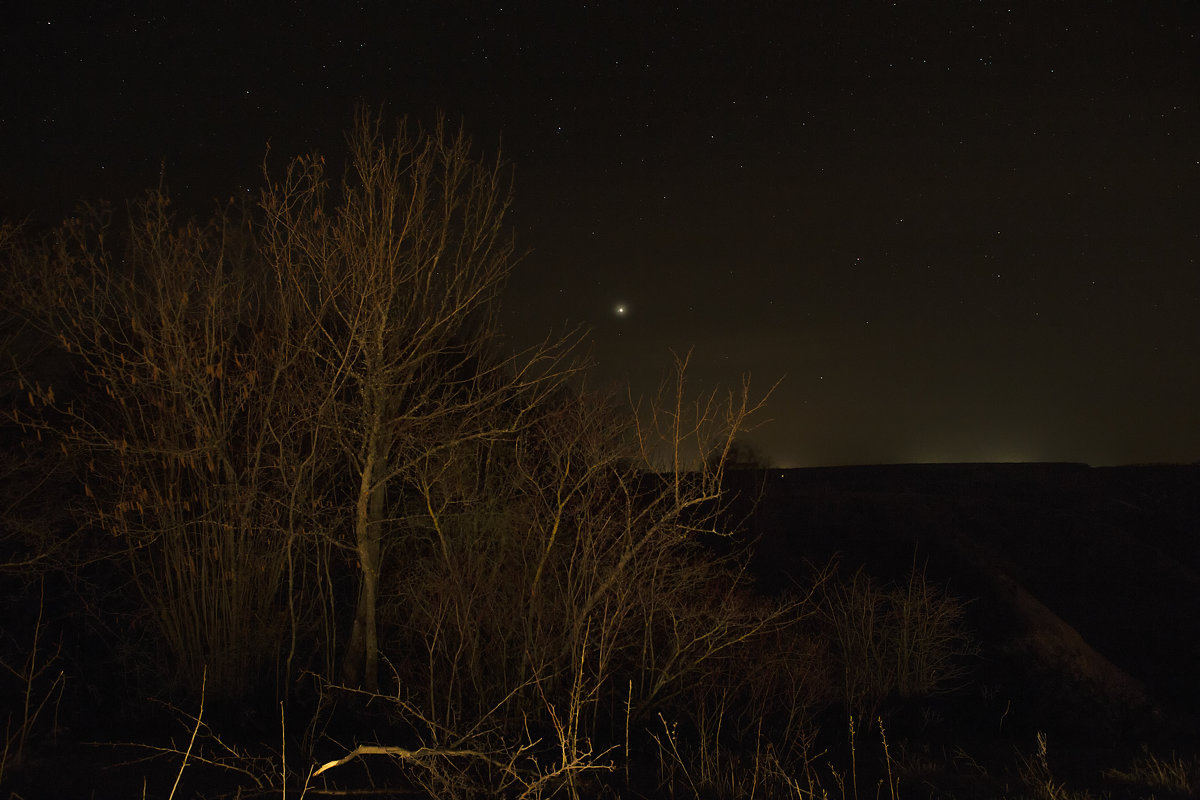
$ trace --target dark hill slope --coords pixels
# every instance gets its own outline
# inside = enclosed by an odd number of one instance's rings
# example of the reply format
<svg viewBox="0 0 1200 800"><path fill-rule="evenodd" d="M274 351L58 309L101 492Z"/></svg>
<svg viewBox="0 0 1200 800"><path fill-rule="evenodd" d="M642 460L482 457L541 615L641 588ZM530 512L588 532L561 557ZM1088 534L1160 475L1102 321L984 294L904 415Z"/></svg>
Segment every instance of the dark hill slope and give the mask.
<svg viewBox="0 0 1200 800"><path fill-rule="evenodd" d="M971 621L984 645L983 671L990 666L1027 685L1031 702L1064 699L1064 685L1112 708L1136 705L1143 686L1151 703L1191 727L1200 714L1200 466L1148 466L1097 468L1074 464L939 464L780 470L735 473L729 479L746 532L759 537L756 568L766 588L777 588L835 555L850 569L860 565L883 580L903 580L915 558L928 566L928 575L960 596L974 598ZM747 501L761 497L753 510Z"/></svg>

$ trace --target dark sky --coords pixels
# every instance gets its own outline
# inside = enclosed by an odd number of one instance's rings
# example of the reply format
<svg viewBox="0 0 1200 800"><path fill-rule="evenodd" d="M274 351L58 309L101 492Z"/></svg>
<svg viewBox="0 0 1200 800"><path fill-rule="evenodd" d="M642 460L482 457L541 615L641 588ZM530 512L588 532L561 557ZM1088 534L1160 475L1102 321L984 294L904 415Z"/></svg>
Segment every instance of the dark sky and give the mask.
<svg viewBox="0 0 1200 800"><path fill-rule="evenodd" d="M209 3L196 13L163 2L81 15L41 2L0 24L0 215L57 221L82 197L124 200L155 184L161 163L176 197L203 210L211 199L256 187L266 141L280 158L313 149L341 157L343 132L360 100L428 123L439 109L464 122L482 148L503 150L516 169L518 242L532 251L516 271L505 308L511 333L530 338L566 321L592 325L600 378L631 378L636 391L650 390L670 366L670 349L695 348L695 385L730 384L747 371L761 390L783 377L753 442L780 466L923 461L1064 460L1103 464L1200 459L1200 3L800 2L781 3L481 3L278 5Z"/></svg>

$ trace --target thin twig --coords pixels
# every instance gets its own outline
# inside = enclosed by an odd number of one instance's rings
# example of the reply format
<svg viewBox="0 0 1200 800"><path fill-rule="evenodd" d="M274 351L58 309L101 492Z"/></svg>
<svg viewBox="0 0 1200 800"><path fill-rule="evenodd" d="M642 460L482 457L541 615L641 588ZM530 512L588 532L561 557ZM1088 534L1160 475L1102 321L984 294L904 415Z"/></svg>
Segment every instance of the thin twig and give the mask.
<svg viewBox="0 0 1200 800"><path fill-rule="evenodd" d="M200 727L204 709L206 682L206 667L202 676L202 687L199 711L192 732L188 747L184 754L183 761L178 772L173 786L167 800L172 800L177 789Z"/></svg>

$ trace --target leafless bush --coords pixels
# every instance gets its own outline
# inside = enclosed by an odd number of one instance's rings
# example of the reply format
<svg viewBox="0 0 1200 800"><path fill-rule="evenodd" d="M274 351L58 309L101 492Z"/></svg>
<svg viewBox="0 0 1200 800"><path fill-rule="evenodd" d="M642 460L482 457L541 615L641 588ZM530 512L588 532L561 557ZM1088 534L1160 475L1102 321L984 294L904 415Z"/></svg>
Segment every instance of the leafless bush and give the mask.
<svg viewBox="0 0 1200 800"><path fill-rule="evenodd" d="M205 664L217 692L237 693L266 669L282 630L278 591L286 563L287 536L281 531L269 476L276 455L267 432L279 398L269 383L272 344L251 333L267 307L253 264L243 260L241 224L223 213L205 226L173 219L166 192L159 190L133 209L124 235L112 231L108 213L99 209L69 220L51 239L22 253L20 298L28 318L61 348L59 357L80 377L75 383L25 383L31 405L20 418L30 429L55 437L83 465L82 483L91 507L86 519L112 535L173 659L176 674L185 685L197 686Z"/></svg>
<svg viewBox="0 0 1200 800"><path fill-rule="evenodd" d="M967 671L963 659L976 651L964 624L963 603L927 581L925 570L914 565L904 585L882 588L860 569L847 581L830 581L824 596L822 614L834 635L844 685L844 698L854 714L861 716L875 713L885 698L892 694L902 698L924 697L956 686Z"/></svg>
<svg viewBox="0 0 1200 800"><path fill-rule="evenodd" d="M428 747L444 745L446 735L490 726L512 742L533 747L560 767L619 742L622 726L647 727L664 708L677 715L718 685L741 698L767 686L749 687L748 674L762 679L772 668L771 685L793 691L783 725L795 732L806 718L805 664L784 661L777 651L755 665L754 656L766 656L765 641L790 642L796 622L816 607L807 596L778 604L754 598L745 571L736 557L719 557L697 543L697 532L719 533L723 455L758 406L745 387L729 395L687 400L686 358L680 358L671 384L640 413L587 391L564 388L532 412L532 422L512 438L464 447L424 461L408 487L403 512L413 542L386 587L384 652L396 667L399 696L408 719L418 721ZM759 703L779 703L759 693Z"/></svg>

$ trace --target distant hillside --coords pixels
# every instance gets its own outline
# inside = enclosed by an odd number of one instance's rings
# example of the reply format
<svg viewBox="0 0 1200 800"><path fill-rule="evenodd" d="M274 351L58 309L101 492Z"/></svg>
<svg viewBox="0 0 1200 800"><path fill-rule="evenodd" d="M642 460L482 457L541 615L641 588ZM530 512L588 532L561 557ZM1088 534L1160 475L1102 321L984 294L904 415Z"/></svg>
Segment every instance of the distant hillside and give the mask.
<svg viewBox="0 0 1200 800"><path fill-rule="evenodd" d="M731 474L727 486L737 498L731 519L743 520L743 532L759 538L755 567L765 588L775 590L836 555L848 570L860 566L883 580L901 580L916 560L928 564L928 575L961 597L975 598L970 618L985 646L980 669L1008 674L1030 692L1031 702L1057 701L1069 697L1139 714L1154 707L1190 728L1200 717L1200 544L1200 465L1094 468L1078 464L937 464L746 471Z"/></svg>

